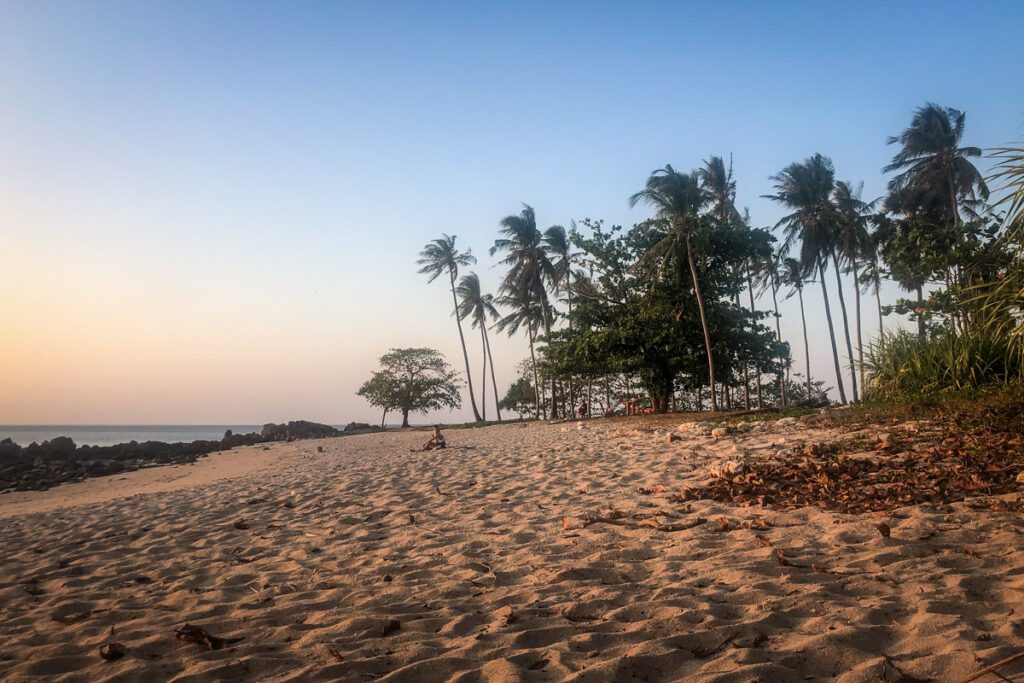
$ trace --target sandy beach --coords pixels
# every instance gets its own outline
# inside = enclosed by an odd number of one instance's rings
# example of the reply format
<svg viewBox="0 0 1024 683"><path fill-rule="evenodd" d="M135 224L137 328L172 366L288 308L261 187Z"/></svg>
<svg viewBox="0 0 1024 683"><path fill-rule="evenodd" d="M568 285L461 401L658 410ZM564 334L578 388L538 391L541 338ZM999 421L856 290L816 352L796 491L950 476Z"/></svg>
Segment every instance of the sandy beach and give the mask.
<svg viewBox="0 0 1024 683"><path fill-rule="evenodd" d="M957 681L1024 648L1024 525L1018 513L974 509L968 502L851 515L810 508L787 511L679 499L675 492L707 478L709 470L737 458L771 458L779 448L829 438L824 428L784 420L718 439L671 417L502 426L448 431L448 450L410 453L427 438L423 432L399 432L241 448L185 466L147 469L36 492L0 495L0 678L7 680L95 681L326 680L441 681ZM186 623L233 642L195 643L175 637ZM99 648L114 641L127 647L123 658L104 662Z"/></svg>

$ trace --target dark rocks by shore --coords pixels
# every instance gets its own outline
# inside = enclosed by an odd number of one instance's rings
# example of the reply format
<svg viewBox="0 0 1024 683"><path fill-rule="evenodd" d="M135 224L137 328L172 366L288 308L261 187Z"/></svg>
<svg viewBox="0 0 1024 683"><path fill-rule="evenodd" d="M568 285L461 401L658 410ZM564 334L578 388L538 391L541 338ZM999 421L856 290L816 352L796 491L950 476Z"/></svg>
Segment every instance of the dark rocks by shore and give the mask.
<svg viewBox="0 0 1024 683"><path fill-rule="evenodd" d="M83 480L90 477L111 475L153 466L191 463L212 452L272 441L286 440L290 437L297 439L322 438L379 430L366 425L357 425L358 429L350 431L351 424L343 431L327 425L304 421L294 421L284 424L266 424L260 433L234 434L229 429L221 440L200 440L184 443L167 443L155 441L123 443L111 446L77 446L72 439L64 436L22 447L9 439L0 440L0 493L11 491L44 490L63 483Z"/></svg>

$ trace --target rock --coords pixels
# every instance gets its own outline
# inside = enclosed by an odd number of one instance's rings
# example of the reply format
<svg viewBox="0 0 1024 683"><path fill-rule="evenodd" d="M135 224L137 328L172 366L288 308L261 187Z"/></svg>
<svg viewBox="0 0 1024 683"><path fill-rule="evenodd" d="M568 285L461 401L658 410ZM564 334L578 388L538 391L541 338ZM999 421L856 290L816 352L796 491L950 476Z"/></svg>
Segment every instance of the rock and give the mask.
<svg viewBox="0 0 1024 683"><path fill-rule="evenodd" d="M1019 484L1024 485L1024 471L1021 471L1016 477L1016 482Z"/></svg>
<svg viewBox="0 0 1024 683"><path fill-rule="evenodd" d="M666 440L670 443L683 440L679 434L669 433Z"/></svg>
<svg viewBox="0 0 1024 683"><path fill-rule="evenodd" d="M730 477L740 472L744 466L738 460L729 460L722 462L713 464L708 467L708 473L712 476L722 478Z"/></svg>
<svg viewBox="0 0 1024 683"><path fill-rule="evenodd" d="M722 426L724 427L718 427L711 430L711 434L712 438L716 439L720 439L726 437L730 432L730 428Z"/></svg>
<svg viewBox="0 0 1024 683"><path fill-rule="evenodd" d="M798 421L796 417L790 416L778 419L775 423L776 426L783 426L796 424Z"/></svg>
<svg viewBox="0 0 1024 683"><path fill-rule="evenodd" d="M379 432L384 430L379 426L366 423L361 423L351 422L345 426L345 427L341 432L346 435Z"/></svg>

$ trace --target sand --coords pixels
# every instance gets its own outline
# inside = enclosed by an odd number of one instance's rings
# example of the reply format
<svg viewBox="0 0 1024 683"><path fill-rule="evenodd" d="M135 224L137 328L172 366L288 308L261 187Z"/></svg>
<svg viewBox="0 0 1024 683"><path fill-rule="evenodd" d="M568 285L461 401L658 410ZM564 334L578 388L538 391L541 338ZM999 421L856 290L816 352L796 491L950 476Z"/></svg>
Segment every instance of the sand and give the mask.
<svg viewBox="0 0 1024 683"><path fill-rule="evenodd" d="M963 503L938 508L908 507L887 514L845 515L809 508L790 512L734 507L709 501L673 502L670 495L738 454L765 458L782 445L824 437L811 426L783 424L717 440L697 430L677 431L682 439L668 442L675 418L500 426L448 432L449 450L411 453L428 436L419 432L377 434L247 448L203 458L195 465L144 470L39 492L0 495L0 678L6 680L105 681L309 680L458 681L955 681L1024 648L1024 521L1015 513L975 510ZM187 623L239 641L216 651L176 639L175 631ZM586 518L623 515L625 520L651 518L650 526L584 525ZM98 651L107 642L123 643L128 653L118 661L104 662ZM875 528L880 521L892 527L887 539ZM780 548L793 566L781 565L774 554ZM758 531L759 516L772 527Z"/></svg>

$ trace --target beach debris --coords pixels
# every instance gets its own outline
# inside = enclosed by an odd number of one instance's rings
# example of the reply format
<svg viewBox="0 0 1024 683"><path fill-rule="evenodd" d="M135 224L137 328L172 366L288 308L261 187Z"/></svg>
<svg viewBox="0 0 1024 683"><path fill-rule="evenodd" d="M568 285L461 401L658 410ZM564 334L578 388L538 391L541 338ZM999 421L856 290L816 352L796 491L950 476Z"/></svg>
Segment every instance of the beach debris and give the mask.
<svg viewBox="0 0 1024 683"><path fill-rule="evenodd" d="M290 509L295 508L295 502L289 498L284 500L281 504L282 507Z"/></svg>
<svg viewBox="0 0 1024 683"><path fill-rule="evenodd" d="M711 430L711 437L717 440L722 439L730 433L730 428L723 426L721 427L717 427Z"/></svg>
<svg viewBox="0 0 1024 683"><path fill-rule="evenodd" d="M683 440L681 439L683 438L679 435L671 432L666 435L666 442L670 443Z"/></svg>
<svg viewBox="0 0 1024 683"><path fill-rule="evenodd" d="M321 446L317 446L317 452L319 453L323 453L324 451L323 447Z"/></svg>
<svg viewBox="0 0 1024 683"><path fill-rule="evenodd" d="M997 662L980 670L968 678L963 679L958 683L971 683L997 671L1015 661L1024 658L1024 650Z"/></svg>
<svg viewBox="0 0 1024 683"><path fill-rule="evenodd" d="M99 656L106 661L115 661L120 659L127 654L128 648L123 644L119 642L108 642L99 648Z"/></svg>
<svg viewBox="0 0 1024 683"><path fill-rule="evenodd" d="M729 520L729 519L722 517L712 529L713 532L720 533L727 533L739 528Z"/></svg>
<svg viewBox="0 0 1024 683"><path fill-rule="evenodd" d="M176 636L178 640L206 647L209 651L222 649L226 646L243 640L243 637L231 638L225 638L216 636L210 633L201 627L186 623L185 625L175 631Z"/></svg>
<svg viewBox="0 0 1024 683"><path fill-rule="evenodd" d="M635 516L631 519L627 519L627 513L610 508L606 515L587 515L582 522L582 527L586 528L594 524L602 523L634 529L648 528L665 532L675 532L690 529L708 522L705 518L699 517L691 521L672 524L662 524L652 517Z"/></svg>
<svg viewBox="0 0 1024 683"><path fill-rule="evenodd" d="M336 660L339 662L344 662L344 656L336 648L332 647L328 647L327 650L328 654L332 656Z"/></svg>
<svg viewBox="0 0 1024 683"><path fill-rule="evenodd" d="M233 523L233 528L240 530L246 530L250 528L243 518L240 518Z"/></svg>
<svg viewBox="0 0 1024 683"><path fill-rule="evenodd" d="M642 495L650 495L663 493L668 490L666 486L658 484L650 488L645 488L643 487L639 488L639 493Z"/></svg>
<svg viewBox="0 0 1024 683"><path fill-rule="evenodd" d="M439 495L444 496L451 495L446 493L442 492L439 485L435 485L435 490Z"/></svg>
<svg viewBox="0 0 1024 683"><path fill-rule="evenodd" d="M875 526L883 538L891 538L891 528L885 522L881 522Z"/></svg>

